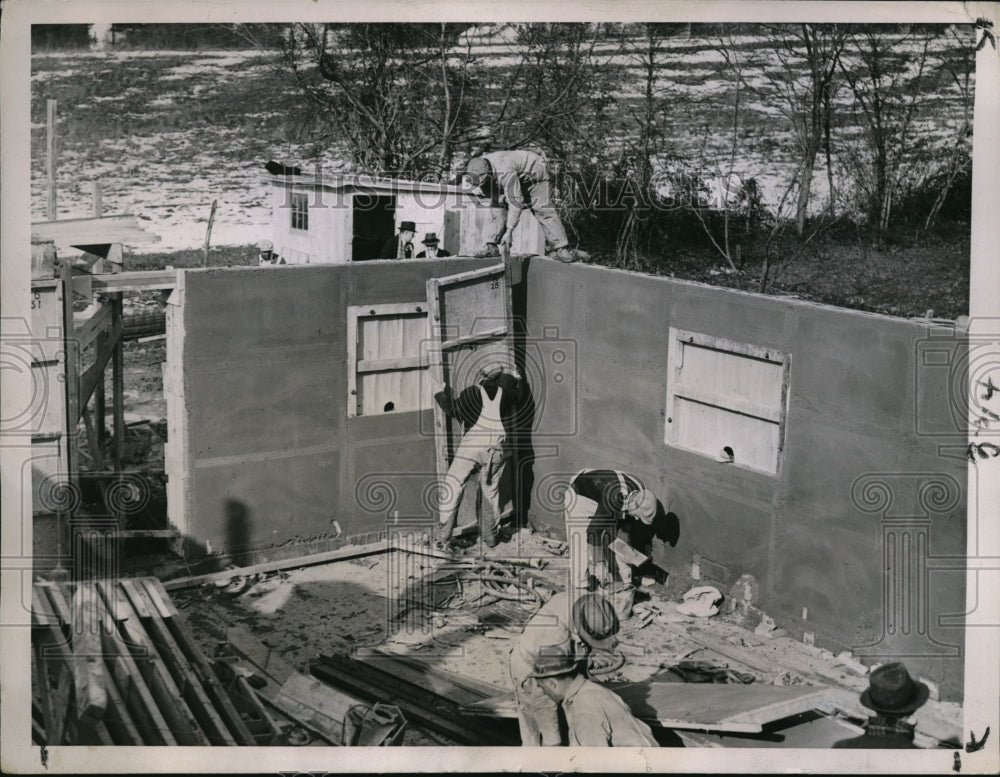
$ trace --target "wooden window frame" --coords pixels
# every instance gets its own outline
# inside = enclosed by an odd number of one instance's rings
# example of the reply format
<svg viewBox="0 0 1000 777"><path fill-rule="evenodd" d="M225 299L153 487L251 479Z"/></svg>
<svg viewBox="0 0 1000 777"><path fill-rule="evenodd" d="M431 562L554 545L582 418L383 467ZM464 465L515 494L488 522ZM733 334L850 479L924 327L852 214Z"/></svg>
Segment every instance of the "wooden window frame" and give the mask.
<svg viewBox="0 0 1000 777"><path fill-rule="evenodd" d="M358 360L358 341L359 327L361 319L420 314L425 317L426 324L424 344L429 342L430 330L428 311L426 303L381 303L383 304L348 306L347 312L348 378L348 417L372 417L360 411L358 399L359 376L379 372L392 372L417 369L428 371L427 380L431 379L429 370L430 364L427 348L423 347L420 355L389 359ZM419 407L415 409L395 410L377 414L382 415L412 412L422 412L432 407Z"/></svg>
<svg viewBox="0 0 1000 777"><path fill-rule="evenodd" d="M664 445L710 459L714 458L703 451L685 446L677 441L676 427L673 423L676 407L676 397L777 424L778 429L776 455L773 472L734 461L729 465L771 477L777 477L782 469L787 421L791 363L791 354L778 349L759 346L711 335L670 327L669 332L667 373L666 410L664 426ZM708 387L688 385L675 377L683 367L683 347L685 343L729 354L761 360L780 365L782 370L780 394L776 410L772 407L722 395Z"/></svg>
<svg viewBox="0 0 1000 777"><path fill-rule="evenodd" d="M290 223L291 229L303 232L309 231L309 195L302 192L291 192L289 197L290 209Z"/></svg>

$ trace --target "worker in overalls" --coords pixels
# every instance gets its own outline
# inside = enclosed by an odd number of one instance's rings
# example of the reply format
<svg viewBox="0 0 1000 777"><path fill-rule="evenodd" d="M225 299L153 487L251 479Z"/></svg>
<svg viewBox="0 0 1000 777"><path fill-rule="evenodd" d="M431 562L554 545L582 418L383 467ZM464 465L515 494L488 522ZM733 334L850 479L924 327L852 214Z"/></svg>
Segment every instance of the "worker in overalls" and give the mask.
<svg viewBox="0 0 1000 777"><path fill-rule="evenodd" d="M465 433L442 484L437 540L446 544L454 531L462 491L471 476L478 470L483 496L493 512L490 519L480 514L480 534L488 548L497 545L497 529L502 516L500 486L511 451L510 441L516 422L516 415L524 400L524 383L518 374L497 362L491 362L480 371L477 383L465 389L456 399L448 385L434 397L446 414L463 422Z"/></svg>

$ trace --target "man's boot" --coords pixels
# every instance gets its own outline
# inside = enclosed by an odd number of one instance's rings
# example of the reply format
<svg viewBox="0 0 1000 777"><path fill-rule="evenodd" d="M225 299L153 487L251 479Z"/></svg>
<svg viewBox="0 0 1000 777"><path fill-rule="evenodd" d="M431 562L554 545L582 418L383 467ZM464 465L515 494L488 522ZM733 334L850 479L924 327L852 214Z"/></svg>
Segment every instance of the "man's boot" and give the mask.
<svg viewBox="0 0 1000 777"><path fill-rule="evenodd" d="M588 253L577 249L571 249L567 245L557 250L550 256L558 261L565 263L570 263L582 260L586 260L590 258Z"/></svg>

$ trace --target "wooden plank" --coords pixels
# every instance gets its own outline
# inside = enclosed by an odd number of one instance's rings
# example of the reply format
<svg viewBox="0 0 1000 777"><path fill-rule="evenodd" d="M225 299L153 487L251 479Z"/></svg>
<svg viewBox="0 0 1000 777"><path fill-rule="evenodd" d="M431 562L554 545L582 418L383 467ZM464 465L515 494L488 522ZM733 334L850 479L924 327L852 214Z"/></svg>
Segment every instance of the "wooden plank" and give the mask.
<svg viewBox="0 0 1000 777"><path fill-rule="evenodd" d="M174 268L169 270L137 271L97 275L92 276L92 284L94 292L111 293L142 290L164 290L173 289L177 282L177 272Z"/></svg>
<svg viewBox="0 0 1000 777"><path fill-rule="evenodd" d="M157 745L176 745L176 741L158 708L128 649L117 632L111 615L99 598L97 604L101 626L101 641L107 667L142 737L144 744ZM57 587L48 589L54 598L63 596Z"/></svg>
<svg viewBox="0 0 1000 777"><path fill-rule="evenodd" d="M46 105L47 109L46 158L47 192L47 199L46 216L51 221L56 221L57 215L57 100L48 98Z"/></svg>
<svg viewBox="0 0 1000 777"><path fill-rule="evenodd" d="M42 588L35 585L32 593L33 601L32 612L33 628L32 639L35 652L35 660L33 664L36 674L36 684L41 704L46 741L49 744L58 744L53 740L57 730L56 712L50 680L50 667L56 660L69 661L68 646L62 636L62 631Z"/></svg>
<svg viewBox="0 0 1000 777"><path fill-rule="evenodd" d="M122 472L125 444L126 428L124 418L124 366L123 343L121 337L117 336L113 339L112 391L113 428L114 442L113 450L114 472ZM112 296L113 332L120 333L123 327L122 314L122 295L118 293Z"/></svg>
<svg viewBox="0 0 1000 777"><path fill-rule="evenodd" d="M272 561L235 569L201 575L173 579L161 584L164 591L171 591L259 573L292 569L388 552L394 548L386 541L363 545L349 546L336 550L288 559Z"/></svg>
<svg viewBox="0 0 1000 777"><path fill-rule="evenodd" d="M256 741L236 710L227 692L222 687L214 671L199 649L185 621L179 614L159 580L152 578L136 578L136 585L142 587L146 592L157 613L161 617L190 664L196 676L238 745L255 745Z"/></svg>
<svg viewBox="0 0 1000 777"><path fill-rule="evenodd" d="M120 584L124 593L147 631L185 699L212 745L235 745L236 741L228 730L187 661L183 652L149 599L147 592L132 579L123 579Z"/></svg>
<svg viewBox="0 0 1000 777"><path fill-rule="evenodd" d="M289 663L276 651L266 645L244 627L237 625L228 627L226 632L227 640L237 653L255 666L279 687L297 671L294 666Z"/></svg>
<svg viewBox="0 0 1000 777"><path fill-rule="evenodd" d="M112 323L112 309L110 304L106 302L101 305L98 311L91 316L88 320L75 329L74 335L78 342L81 349L87 348L100 333L109 331Z"/></svg>
<svg viewBox="0 0 1000 777"><path fill-rule="evenodd" d="M103 723L105 724L115 744L120 745L143 745L143 739L135 722L132 717L122 696L112 678L107 674L106 679L106 690L108 701L108 706Z"/></svg>
<svg viewBox="0 0 1000 777"><path fill-rule="evenodd" d="M740 733L760 733L765 724L823 706L829 699L828 689L811 686L782 686L654 682L640 683L608 683L604 685L619 695L637 718L665 728ZM512 692L494 698L463 706L463 713L513 718L517 716L517 705Z"/></svg>
<svg viewBox="0 0 1000 777"><path fill-rule="evenodd" d="M419 369L425 366L422 357L418 356L414 357L406 357L364 360L357 362L357 372L362 373L369 373L393 371L408 369Z"/></svg>
<svg viewBox="0 0 1000 777"><path fill-rule="evenodd" d="M114 614L121 636L131 652L134 660L171 731L180 745L207 745L208 743L195 718L183 699L183 695L171 676L148 634L143 629L139 618L130 602L116 583L97 582L97 588L110 612Z"/></svg>
<svg viewBox="0 0 1000 777"><path fill-rule="evenodd" d="M444 351L452 350L461 347L478 344L494 339L506 336L508 333L508 327L497 327L486 330L446 340L441 343L440 348Z"/></svg>
<svg viewBox="0 0 1000 777"><path fill-rule="evenodd" d="M103 662L99 617L93 597L96 595L92 586L80 585L74 594L72 602L72 649L76 715L85 722L95 723L103 718L107 706L106 671Z"/></svg>
<svg viewBox="0 0 1000 777"><path fill-rule="evenodd" d="M352 665L349 659L335 659L331 657L322 657L319 663L312 666L311 670L314 675L324 681L374 702L382 702L397 706L410 721L443 734L459 742L472 745L494 745L515 744L496 729L478 724L475 720L464 720L458 713L458 705L450 705L439 697L424 690L371 671L363 671L364 666Z"/></svg>
<svg viewBox="0 0 1000 777"><path fill-rule="evenodd" d="M304 723L311 730L318 733L326 740L335 745L344 745L343 736L346 721L350 710L362 703L359 699L337 690L314 678L294 672L281 686L271 700L278 709L288 713Z"/></svg>
<svg viewBox="0 0 1000 777"><path fill-rule="evenodd" d="M116 320L114 314L111 315L113 323L107 336L98 341L98 348L93 363L80 375L80 405L85 405L97 387L104 383L104 371L108 361L113 357L121 346L121 338L123 326L120 316Z"/></svg>
<svg viewBox="0 0 1000 777"><path fill-rule="evenodd" d="M445 388L446 384L444 353L441 347L443 336L441 320L440 282L437 278L426 281L426 290L429 320L434 351L431 355L429 369L431 381L431 392L435 393ZM435 430L435 458L437 475L442 478L447 472L449 464L450 444L450 420L437 402L433 401L432 405Z"/></svg>
<svg viewBox="0 0 1000 777"><path fill-rule="evenodd" d="M503 689L494 685L446 671L418 658L388 654L375 648L358 648L353 655L356 659L382 671L412 683L423 686L459 704L469 704L486 699L493 698L503 693Z"/></svg>
<svg viewBox="0 0 1000 777"><path fill-rule="evenodd" d="M441 282L450 285L457 285L468 281L485 279L493 276L505 274L506 270L505 265L501 262L500 264L448 276L440 279Z"/></svg>
<svg viewBox="0 0 1000 777"><path fill-rule="evenodd" d="M32 223L31 230L32 236L42 240L51 240L59 246L87 246L117 243L129 244L158 242L160 237L139 227L137 216L126 214L105 216L100 218L54 219Z"/></svg>
<svg viewBox="0 0 1000 777"><path fill-rule="evenodd" d="M63 291L63 317L61 329L65 354L65 387L60 393L65 402L67 427L66 443L68 459L67 479L76 486L79 469L79 457L76 431L80 413L79 383L80 351L76 342L68 333L73 332L73 294L71 288L71 269L68 263L62 262L60 269Z"/></svg>

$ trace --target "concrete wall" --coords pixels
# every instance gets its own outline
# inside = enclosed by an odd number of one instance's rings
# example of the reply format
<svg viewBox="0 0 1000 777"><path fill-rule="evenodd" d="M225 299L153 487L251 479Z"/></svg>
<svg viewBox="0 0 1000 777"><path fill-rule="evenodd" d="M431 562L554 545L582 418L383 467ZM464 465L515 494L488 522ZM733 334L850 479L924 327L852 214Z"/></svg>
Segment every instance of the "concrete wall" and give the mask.
<svg viewBox="0 0 1000 777"><path fill-rule="evenodd" d="M431 411L347 418L347 305L425 301L425 281L490 265L490 260L453 259L368 262L362 264L186 271L170 315L181 317L181 332L175 327L169 358L177 368L168 401L171 440L168 458L170 519L199 550L234 553L284 548L291 554L305 541L356 538L384 529L385 518L395 509L403 517L427 518L426 490L436 480Z"/></svg>
<svg viewBox="0 0 1000 777"><path fill-rule="evenodd" d="M674 547L663 546L675 583L687 587L693 557L698 553L703 582L717 585L725 594L741 574L753 574L760 586L759 606L797 638L812 632L817 645L837 652L850 648L871 662L901 656L918 672L941 683L943 697L955 698L962 688L962 627L942 627L939 616L964 612L964 573L944 557L965 556L965 438L951 417L943 353L955 358L956 340L952 331L935 332L923 324L595 267L532 259L526 269L525 305L527 374L532 377L531 354L539 355L532 386L536 398L534 486L530 510L533 521L560 529L559 486L581 467L620 467L642 476L680 522ZM678 328L780 350L791 357L784 457L780 471L773 476L665 445L664 439L669 327ZM576 362L562 361L556 381L547 366L556 350L570 355ZM920 356L929 341L939 355L929 360Z"/></svg>
<svg viewBox="0 0 1000 777"><path fill-rule="evenodd" d="M964 612L966 442L947 399L953 364L962 361L954 333L907 321L536 257L527 260L513 300L522 317L521 366L534 394L533 465L524 475L529 514L536 523L562 530L561 493L570 476L582 467L620 467L641 476L678 520L680 534L659 548L675 588L686 589L696 554L703 581L728 591L742 574L753 575L760 587L754 603L798 639L810 633L818 646L837 652L848 648L871 663L902 656L915 672L939 683L945 700L961 694L963 630L946 619ZM302 553L307 541L339 541L380 531L393 509L404 519L428 520L435 474L430 411L347 418L347 305L423 301L426 280L489 265L490 260L444 260L185 271L171 314L184 323L172 349L175 400L168 400L172 452L168 450L171 519L193 542L211 550ZM781 351L791 359L783 460L776 475L755 471L664 444L669 329L673 327Z"/></svg>

